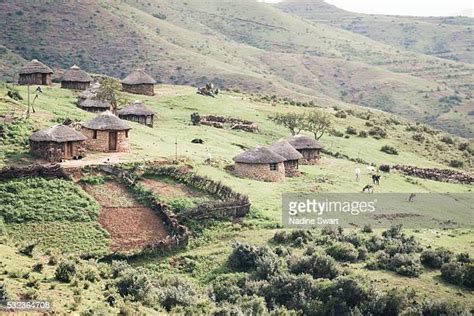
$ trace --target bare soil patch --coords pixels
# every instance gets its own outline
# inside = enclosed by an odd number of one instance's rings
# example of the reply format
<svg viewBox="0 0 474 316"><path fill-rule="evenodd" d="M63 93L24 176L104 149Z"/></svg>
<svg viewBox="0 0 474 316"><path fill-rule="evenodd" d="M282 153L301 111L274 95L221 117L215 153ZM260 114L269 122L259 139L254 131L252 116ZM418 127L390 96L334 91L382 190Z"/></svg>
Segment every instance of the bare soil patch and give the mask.
<svg viewBox="0 0 474 316"><path fill-rule="evenodd" d="M192 189L183 184L177 183L170 183L164 182L154 179L144 179L139 181L140 183L160 196L170 199L182 198L187 197L205 197L206 195L205 193Z"/></svg>
<svg viewBox="0 0 474 316"><path fill-rule="evenodd" d="M138 249L142 249L148 246L153 245L165 239L169 235L162 220L151 208L143 207L114 208L104 207L100 213L99 220L100 224L110 233L113 241L111 247L111 251L128 251Z"/></svg>

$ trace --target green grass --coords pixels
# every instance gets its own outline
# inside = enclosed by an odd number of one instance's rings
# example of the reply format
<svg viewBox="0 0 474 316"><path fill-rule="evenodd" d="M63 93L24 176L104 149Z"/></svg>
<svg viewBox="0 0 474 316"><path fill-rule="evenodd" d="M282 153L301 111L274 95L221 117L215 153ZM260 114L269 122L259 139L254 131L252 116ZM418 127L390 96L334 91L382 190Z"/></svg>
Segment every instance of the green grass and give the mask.
<svg viewBox="0 0 474 316"><path fill-rule="evenodd" d="M41 222L47 222L59 220L64 220L73 222L88 221L92 221L97 218L99 211L99 205L86 193L72 182L56 179L52 180L48 180L40 178L29 178L31 179L13 180L0 184L0 211L6 223Z"/></svg>
<svg viewBox="0 0 474 316"><path fill-rule="evenodd" d="M6 225L8 239L12 242L20 245L32 242L38 242L36 249L41 252L50 251L59 253L82 254L105 254L109 252L109 246L111 242L109 234L96 222L81 222L55 221L46 223L34 223L12 224Z"/></svg>

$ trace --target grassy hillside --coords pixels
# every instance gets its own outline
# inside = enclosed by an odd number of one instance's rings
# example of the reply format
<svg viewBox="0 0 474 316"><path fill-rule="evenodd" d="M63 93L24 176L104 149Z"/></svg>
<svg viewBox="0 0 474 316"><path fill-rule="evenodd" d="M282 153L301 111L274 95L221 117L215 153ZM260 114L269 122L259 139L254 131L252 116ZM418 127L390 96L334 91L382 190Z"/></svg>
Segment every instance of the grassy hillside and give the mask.
<svg viewBox="0 0 474 316"><path fill-rule="evenodd" d="M359 14L343 10L321 0L286 0L275 5L284 11L317 23L322 23L347 30L393 46L402 49L435 56L446 59L474 64L472 33L474 24L473 18L463 17L413 17Z"/></svg>
<svg viewBox="0 0 474 316"><path fill-rule="evenodd" d="M441 60L395 48L342 29L301 19L271 6L249 0L234 2L194 0L186 2L144 1L117 2L101 1L73 5L67 2L26 5L19 3L4 2L0 4L4 18L0 24L7 31L0 34L0 42L13 52L27 59L38 58L55 67L66 68L75 62L91 72L104 73L122 77L131 70L138 67L146 68L158 81L166 83L199 84L211 81L222 87L286 96L304 100L313 100L322 105L332 105L344 102L381 109L419 120L461 135L472 136L472 116L467 115L472 105L469 78L474 70L470 65ZM457 102L444 102L444 97L458 96Z"/></svg>
<svg viewBox="0 0 474 316"><path fill-rule="evenodd" d="M329 252L328 236L315 229L300 245L289 237L284 243L272 237L281 230L281 193L293 192L360 192L362 186L371 181L363 161L376 164L402 164L446 168L452 159L462 159L465 169L472 170L470 153L458 149L458 145L467 141L396 116L379 111L341 105L337 108L318 108L331 116L335 131L321 139L328 151L317 166L301 166L302 176L277 183L265 183L236 177L225 168L243 148L269 144L278 138L291 136L286 129L273 123L267 116L280 112L307 112L313 110L286 100L267 98L261 95L224 92L213 98L197 95L191 86L156 85L156 96L139 98L157 112L154 129L131 122L132 153L126 154L89 154L84 160L64 162L65 167L76 167L80 164L101 163L107 160L125 162L174 158L177 143L178 157L198 173L223 182L238 192L248 194L252 202L251 214L239 221L211 221L187 222L194 233L187 248L169 253L143 255L127 261L132 266L80 259L78 255L108 253L118 237L106 232L97 219L97 204L123 207L136 206L128 195L101 184L81 189L80 184L62 180L13 180L0 185L8 194L0 196L10 199L12 188L23 196L20 207L6 209L10 217L0 222L2 235L0 270L3 274L0 282L6 286L9 295L53 300L55 311L62 313L97 311L105 313L130 312L151 314L172 310L177 313L186 308L193 308L195 313L204 314L223 304L222 296L207 293L221 293L218 283L229 278L239 278L233 284L262 298L266 290L261 292L254 287L268 289L270 279L262 280L254 270L240 271L228 263L236 241L259 246L268 245L275 252L284 249L291 251L291 256L281 258L281 262L305 261L314 247L319 254ZM451 284L440 279L440 270L414 266L422 274L417 277L407 277L386 269L368 270L365 265L377 259L377 254L371 251L366 259L353 262L338 262L333 265L352 278L367 280L363 291L374 290L380 293L396 288L416 292L409 304L425 304L430 297L441 295L460 306L472 306L472 291L465 287ZM31 130L60 122L67 118L83 121L96 116L75 106L75 92L54 86L43 93L35 103L36 113L29 119L1 125L5 133L0 146L1 164L16 165L29 164L36 160L29 154L26 140ZM474 253L470 229L418 229L406 230L425 249L446 247L454 253ZM472 186L424 180L392 172L384 173L376 192L449 192L454 193L471 192ZM190 119L192 112L229 116L254 121L261 130L257 134L234 130L192 125ZM178 202L199 203L199 197L188 188L168 180L160 179L159 187L148 179L143 179L163 200L172 201L171 195L176 195ZM20 117L26 108L26 101L16 102L3 96L0 100L0 113L13 113ZM361 137L347 133L347 126L362 131L368 131L374 126L382 127L387 133L386 138ZM401 217L381 221L376 225L399 223L413 226L417 220ZM66 280L56 273L62 267L70 266L72 260L75 269ZM360 242L364 244L382 232L377 229L372 233L360 234ZM123 290L131 288L129 281L143 294L128 298ZM390 145L398 149L399 155L389 155L379 150L384 145ZM30 255L18 251L32 241L39 242ZM339 278L316 282L327 292ZM358 183L353 179L356 166L362 167L362 181ZM466 221L466 214L452 214L448 218L454 221ZM18 218L28 220L38 215L46 220L40 222L18 222ZM339 238L353 240L352 229L347 229ZM210 166L203 163L209 150L215 162ZM434 214L426 220L444 219L448 214ZM204 139L204 145L190 143L195 138ZM20 93L26 100L26 87L18 87ZM285 267L289 276L297 277L298 273ZM59 198L61 190L68 193L67 200ZM446 137L452 137L452 145L441 140ZM123 94L130 100L137 99L136 95ZM83 177L84 183L99 178ZM2 85L0 95L5 96L6 88ZM420 253L410 254L416 262ZM173 291L177 286L180 290L176 297ZM247 305L236 299L235 304ZM343 110L347 118L339 117ZM357 222L359 228L367 222ZM74 175L77 181L82 175Z"/></svg>

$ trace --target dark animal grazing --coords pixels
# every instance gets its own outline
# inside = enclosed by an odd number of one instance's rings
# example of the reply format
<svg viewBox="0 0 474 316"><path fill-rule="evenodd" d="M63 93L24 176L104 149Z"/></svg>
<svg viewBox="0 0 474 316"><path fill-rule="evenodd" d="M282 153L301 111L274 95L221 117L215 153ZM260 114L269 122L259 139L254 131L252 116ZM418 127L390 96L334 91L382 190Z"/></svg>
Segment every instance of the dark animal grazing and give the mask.
<svg viewBox="0 0 474 316"><path fill-rule="evenodd" d="M372 175L373 184L379 185L380 180L381 176L379 175Z"/></svg>
<svg viewBox="0 0 474 316"><path fill-rule="evenodd" d="M416 196L416 194L415 193L411 193L408 199L409 202L413 202Z"/></svg>
<svg viewBox="0 0 474 316"><path fill-rule="evenodd" d="M362 189L363 194L364 193L373 193L374 189L373 185L369 185L371 184L367 185Z"/></svg>
<svg viewBox="0 0 474 316"><path fill-rule="evenodd" d="M194 139L190 142L192 143L197 144L204 144L204 141L202 139L198 138Z"/></svg>

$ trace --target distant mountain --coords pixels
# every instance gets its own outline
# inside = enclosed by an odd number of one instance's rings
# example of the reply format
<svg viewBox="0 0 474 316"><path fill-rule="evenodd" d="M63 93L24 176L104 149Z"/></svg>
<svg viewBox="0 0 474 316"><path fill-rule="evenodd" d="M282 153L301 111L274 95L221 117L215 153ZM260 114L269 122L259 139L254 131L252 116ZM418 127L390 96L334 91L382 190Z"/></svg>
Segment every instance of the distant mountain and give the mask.
<svg viewBox="0 0 474 316"><path fill-rule="evenodd" d="M279 95L301 100L310 100L324 106L349 104L377 108L427 123L464 136L474 136L473 116L468 115L474 106L472 99L474 65L429 56L378 40L331 22L331 15L340 20L341 10L327 5L326 20L316 21L320 15L314 12L322 2L318 1L301 1L271 5L250 0L221 0L155 1L135 0L121 1L103 0L97 1L87 0L79 2L0 2L0 45L4 46L8 55L1 56L16 56L16 65L7 58L0 62L0 77L8 80L19 67L18 60L37 58L53 67L64 68L77 64L88 71L122 77L135 68L144 68L156 78L158 82L199 85L211 81L223 88L237 88L251 92ZM439 29L466 28L461 17L442 23ZM394 23L385 16L383 26L387 30L398 29L401 20L393 17ZM432 33L414 32L412 36L418 40L431 41ZM470 33L458 32L456 43L469 43ZM453 40L450 30L444 35L449 46ZM348 23L359 20L349 13L345 13ZM426 18L419 18L416 23L434 25L434 22L423 22Z"/></svg>

